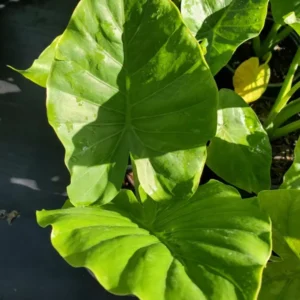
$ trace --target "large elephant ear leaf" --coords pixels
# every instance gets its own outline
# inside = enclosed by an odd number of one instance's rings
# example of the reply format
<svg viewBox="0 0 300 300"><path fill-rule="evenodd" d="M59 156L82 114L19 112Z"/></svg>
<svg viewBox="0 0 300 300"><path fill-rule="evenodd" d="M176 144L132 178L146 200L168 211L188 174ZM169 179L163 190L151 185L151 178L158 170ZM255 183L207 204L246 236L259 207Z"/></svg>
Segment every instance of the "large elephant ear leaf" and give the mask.
<svg viewBox="0 0 300 300"><path fill-rule="evenodd" d="M133 0L129 1L101 0L82 0L77 7L66 30L60 39L56 49L56 57L47 85L48 118L66 149L66 162L71 173L71 183L67 190L74 206L109 202L117 193L121 186L130 152L136 163L138 176L142 177L140 181L144 191L157 201L177 198L182 196L191 197L197 188L205 157L205 143L215 135L217 112L217 90L215 82L204 59L198 44L182 21L177 7L170 0ZM143 178L149 170L151 174L151 186ZM186 162L185 168L179 162Z"/></svg>
<svg viewBox="0 0 300 300"><path fill-rule="evenodd" d="M229 0L221 1L199 0L182 0L181 9L184 21L198 40L207 39L208 43L206 59L213 73L216 74L220 69L226 65L239 45L248 40L257 36L263 28L267 12L268 0Z"/></svg>
<svg viewBox="0 0 300 300"><path fill-rule="evenodd" d="M239 299L252 300L256 299L260 285L262 272L271 253L270 234L270 222L267 216L260 211L259 207L241 199L236 189L217 182L210 182L200 188L190 200L172 202L167 205L163 202L139 203L131 192L122 191L112 202L100 207L94 206L82 208L72 208L53 211L42 211L37 214L38 221L41 226L53 225L51 237L53 245L63 258L74 267L85 267L91 270L99 282L109 291L118 295L136 295L139 299L156 300L218 300ZM150 206L155 210L151 217L144 217Z"/></svg>
<svg viewBox="0 0 300 300"><path fill-rule="evenodd" d="M300 190L300 139L299 139L296 145L294 152L294 159L292 165L289 169L284 176L283 182L281 186L279 187L282 189L295 189Z"/></svg>
<svg viewBox="0 0 300 300"><path fill-rule="evenodd" d="M272 158L271 147L268 136L255 113L241 97L231 90L222 89L219 94L218 127L216 136L212 139L208 149L208 155L207 164L209 168L226 181L244 190L257 193L262 190L270 188L270 171Z"/></svg>
<svg viewBox="0 0 300 300"><path fill-rule="evenodd" d="M260 294L259 299L264 300L291 299L298 299L300 292L300 191L296 190L276 190L274 191L264 191L258 194L261 207L270 215L272 223L273 251L279 256L273 256L264 271L262 287Z"/></svg>
<svg viewBox="0 0 300 300"><path fill-rule="evenodd" d="M297 0L281 1L283 0L270 0L271 4L272 12L275 22L279 24L287 24L290 26L300 35L300 8L299 1Z"/></svg>
<svg viewBox="0 0 300 300"><path fill-rule="evenodd" d="M56 47L59 41L60 36L59 36L54 39L54 40L41 54L38 59L36 59L33 63L31 67L26 70L19 70L13 67L9 66L12 69L38 85L42 87L46 87L47 82L51 67L54 60L55 52Z"/></svg>

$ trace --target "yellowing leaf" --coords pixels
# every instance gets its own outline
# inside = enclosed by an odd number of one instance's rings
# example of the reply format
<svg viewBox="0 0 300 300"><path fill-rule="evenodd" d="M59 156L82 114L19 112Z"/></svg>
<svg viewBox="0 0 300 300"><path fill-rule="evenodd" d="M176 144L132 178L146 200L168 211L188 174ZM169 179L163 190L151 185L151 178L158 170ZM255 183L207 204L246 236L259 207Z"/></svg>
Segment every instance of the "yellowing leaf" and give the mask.
<svg viewBox="0 0 300 300"><path fill-rule="evenodd" d="M236 70L233 79L233 83L235 91L238 94L248 103L254 102L260 98L265 91L269 82L271 73L270 69L267 63L263 64L264 65L259 65L259 59L256 57L252 57L241 64Z"/></svg>

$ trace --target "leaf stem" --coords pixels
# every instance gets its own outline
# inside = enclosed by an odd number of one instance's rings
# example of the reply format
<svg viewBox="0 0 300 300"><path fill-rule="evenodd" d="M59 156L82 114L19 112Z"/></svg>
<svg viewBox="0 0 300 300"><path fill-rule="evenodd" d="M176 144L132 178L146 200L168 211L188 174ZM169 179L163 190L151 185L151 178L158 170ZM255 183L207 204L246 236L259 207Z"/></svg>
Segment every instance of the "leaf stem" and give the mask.
<svg viewBox="0 0 300 300"><path fill-rule="evenodd" d="M280 128L277 128L273 133L270 138L272 140L278 139L279 138L283 136L285 136L292 132L299 130L300 130L300 120L298 120Z"/></svg>
<svg viewBox="0 0 300 300"><path fill-rule="evenodd" d="M281 27L283 25L276 23L274 23L265 40L262 44L261 47L259 55L259 57L263 57L266 53L270 51L272 45L276 39L277 35L277 33Z"/></svg>
<svg viewBox="0 0 300 300"><path fill-rule="evenodd" d="M228 64L227 63L226 67L228 70L234 74L235 73L235 69L234 69Z"/></svg>
<svg viewBox="0 0 300 300"><path fill-rule="evenodd" d="M291 89L294 77L295 74L299 65L300 57L300 47L299 47L295 56L294 57L288 72L281 89L276 100L266 121L264 125L267 129L270 127L275 118L287 103L290 98L299 87L300 89L299 83L298 83Z"/></svg>
<svg viewBox="0 0 300 300"><path fill-rule="evenodd" d="M269 87L271 88L280 87L282 86L284 82L279 82L281 83L272 83L268 84L268 89ZM296 82L300 77L300 72L297 73L299 74L296 74L293 80L293 82Z"/></svg>
<svg viewBox="0 0 300 300"><path fill-rule="evenodd" d="M282 109L282 111L278 114L274 120L273 125L273 130L275 130L278 128L285 122L293 116L300 112L300 98L294 100Z"/></svg>
<svg viewBox="0 0 300 300"><path fill-rule="evenodd" d="M256 56L259 56L261 49L261 41L259 36L258 36L254 38L253 38L252 42L252 46Z"/></svg>
<svg viewBox="0 0 300 300"><path fill-rule="evenodd" d="M293 30L293 28L289 26L286 26L285 28L278 33L276 38L273 43L270 47L269 50L273 49L277 44L289 36L290 34Z"/></svg>

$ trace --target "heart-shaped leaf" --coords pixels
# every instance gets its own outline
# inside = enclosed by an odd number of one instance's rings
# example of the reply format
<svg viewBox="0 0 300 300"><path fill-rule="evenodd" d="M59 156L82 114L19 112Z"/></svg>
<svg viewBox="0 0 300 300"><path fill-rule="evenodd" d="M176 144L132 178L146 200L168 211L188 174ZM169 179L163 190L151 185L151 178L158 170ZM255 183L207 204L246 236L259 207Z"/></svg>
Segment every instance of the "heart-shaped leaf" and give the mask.
<svg viewBox="0 0 300 300"><path fill-rule="evenodd" d="M54 40L41 54L38 59L36 59L33 63L31 67L26 70L19 70L13 67L9 66L10 68L24 76L26 78L39 85L43 87L46 87L47 81L53 61L54 60L55 52L56 47L59 41L60 36L59 36L54 39Z"/></svg>
<svg viewBox="0 0 300 300"><path fill-rule="evenodd" d="M219 176L228 182L236 186L249 192L258 192L264 189L269 189L270 185L270 170L272 158L271 155L271 148L268 136L254 111L245 103L243 99L231 90L223 89L219 93L218 128L216 136L212 139L208 149L208 154L207 165Z"/></svg>
<svg viewBox="0 0 300 300"><path fill-rule="evenodd" d="M279 24L286 24L290 25L300 36L300 8L299 1L297 0L281 1L283 0L270 0L271 4L272 12L275 22Z"/></svg>
<svg viewBox="0 0 300 300"><path fill-rule="evenodd" d="M284 176L283 182L280 188L283 189L296 189L300 190L300 139L299 139L295 147L294 154L294 158L292 166L289 169Z"/></svg>
<svg viewBox="0 0 300 300"><path fill-rule="evenodd" d="M268 263L266 270L264 272L262 288L259 299L265 300L292 299L298 299L300 291L300 191L296 190L277 190L273 191L264 191L258 194L261 207L270 215L272 221L273 249L279 256L272 262Z"/></svg>
<svg viewBox="0 0 300 300"><path fill-rule="evenodd" d="M237 68L233 77L233 83L235 92L239 95L248 103L254 102L260 98L266 90L271 76L271 72L270 68L267 63L259 65L259 61L258 57L252 57L245 61Z"/></svg>
<svg viewBox="0 0 300 300"><path fill-rule="evenodd" d="M239 45L246 41L259 35L264 25L267 12L268 0L227 0L223 1L209 0L182 0L181 8L184 21L198 40L207 39L208 43L206 59L213 73L216 74L220 69L226 65Z"/></svg>
<svg viewBox="0 0 300 300"><path fill-rule="evenodd" d="M144 189L154 200L171 199L184 196L190 198L197 188L205 155L205 143L216 134L216 122L217 90L214 80L204 59L199 46L182 21L177 7L170 0L139 0L121 1L117 4L115 0L82 0L77 7L66 30L59 40L56 50L56 54L47 86L48 119L66 148L66 162L71 173L71 184L67 189L73 205L87 205L100 201L105 204L114 197L120 188L130 152L136 162L138 177L146 176L149 170L152 182L145 184L142 177L140 181ZM182 162L187 162L183 169Z"/></svg>
<svg viewBox="0 0 300 300"><path fill-rule="evenodd" d="M256 299L260 285L261 275L270 254L270 223L267 217L260 211L259 207L241 199L235 189L217 182L210 182L200 188L190 200L171 202L169 206L162 202L147 201L141 206L132 193L123 191L110 203L101 207L72 208L53 211L42 211L37 214L39 224L43 226L52 225L53 229L51 236L53 245L64 259L74 267L85 267L91 270L99 282L110 292L120 295L133 294L143 300L201 300Z"/></svg>

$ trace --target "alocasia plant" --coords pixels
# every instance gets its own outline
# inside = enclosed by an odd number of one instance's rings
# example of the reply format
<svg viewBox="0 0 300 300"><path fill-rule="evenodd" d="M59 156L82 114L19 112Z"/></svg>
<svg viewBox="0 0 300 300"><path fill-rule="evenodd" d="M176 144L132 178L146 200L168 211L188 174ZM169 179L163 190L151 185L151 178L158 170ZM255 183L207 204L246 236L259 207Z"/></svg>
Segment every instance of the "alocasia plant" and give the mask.
<svg viewBox="0 0 300 300"><path fill-rule="evenodd" d="M38 223L43 227L50 225L54 228L51 237L53 245L63 258L74 267L87 267L106 289L117 295L134 295L143 300L257 300L262 280L262 273L271 255L271 224L269 216L273 219L273 228L277 228L275 214L271 207L271 191L261 191L270 187L271 150L268 136L254 112L241 97L232 91L223 89L218 93L211 71L215 74L226 64L239 44L258 34L262 28L267 10L267 0L190 1L193 11L187 0L183 0L181 5L183 20L175 4L168 0L81 0L63 34L55 39L28 70L18 72L47 89L47 107L49 120L66 149L66 162L71 174L71 183L68 189L69 202L62 209L37 212ZM258 200L243 199L233 187L214 181L198 186L206 159L208 166L226 181L249 192L259 193ZM133 167L136 193L120 190L129 156ZM296 190L281 190L278 199L295 196ZM197 40L207 39L206 59ZM298 235L292 230L281 232L285 240L288 234ZM266 295L268 287L265 282L260 297ZM289 170L285 179L298 176ZM295 256L298 248L288 242ZM274 251L280 256L281 252L274 243ZM268 280L269 266L265 273ZM191 33L186 25L192 30L197 39Z"/></svg>
<svg viewBox="0 0 300 300"><path fill-rule="evenodd" d="M186 23L198 40L206 39L208 43L206 58L213 74L217 74L220 69L226 65L239 45L248 40L258 35L263 28L267 12L268 0L227 0L223 1L213 0L182 0L181 7L182 15Z"/></svg>
<svg viewBox="0 0 300 300"><path fill-rule="evenodd" d="M117 193L121 186L129 155L136 161L137 173L144 189L155 200L167 199L192 195L197 188L202 168L205 161L205 143L216 134L216 122L217 88L197 42L183 23L178 10L169 0L130 0L118 3L111 1L82 0L77 7L65 32L42 55L41 60L46 66L41 73L51 67L51 71L47 80L47 96L48 118L66 149L66 162L72 175L68 193L74 205L85 205L97 202L105 203L110 201ZM22 74L35 74L35 64L32 72L28 71ZM41 77L39 84L43 85L45 77Z"/></svg>
<svg viewBox="0 0 300 300"><path fill-rule="evenodd" d="M215 181L212 181L200 187L192 198L169 203L158 202L148 199L141 204L130 191L123 191L110 203L103 206L94 206L82 208L71 208L52 211L40 211L37 215L40 226L53 225L52 242L59 253L74 267L85 267L91 270L97 279L107 290L119 295L133 294L141 299L156 300L201 300L256 299L260 285L261 275L270 254L270 223L268 217L262 213L258 207L247 201L243 200L235 189Z"/></svg>

